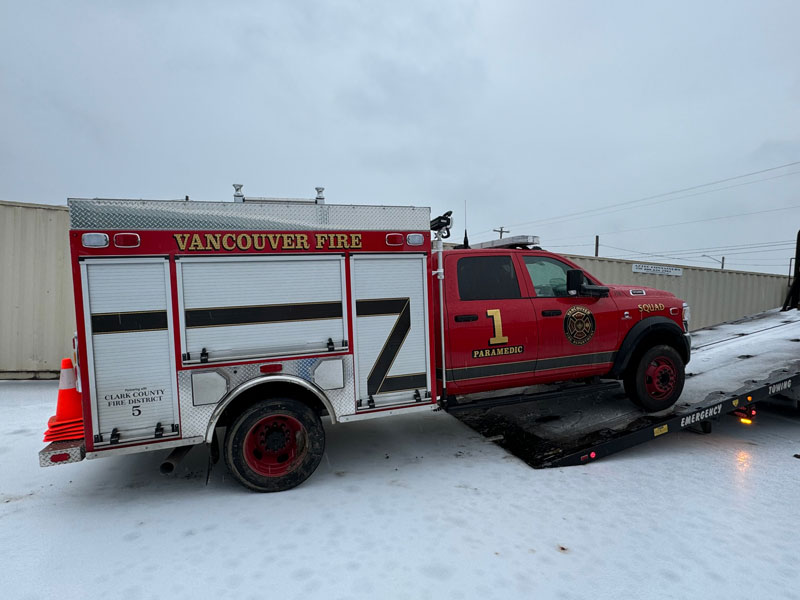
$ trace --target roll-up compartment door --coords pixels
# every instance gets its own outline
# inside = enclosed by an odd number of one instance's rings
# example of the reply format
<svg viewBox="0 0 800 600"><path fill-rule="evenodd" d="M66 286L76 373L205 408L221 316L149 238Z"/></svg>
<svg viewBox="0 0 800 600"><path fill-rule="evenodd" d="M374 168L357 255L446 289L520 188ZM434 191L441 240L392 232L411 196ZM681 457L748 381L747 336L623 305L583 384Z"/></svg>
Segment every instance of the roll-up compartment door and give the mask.
<svg viewBox="0 0 800 600"><path fill-rule="evenodd" d="M426 261L423 255L361 255L352 257L352 266L356 365L359 408L363 410L372 407L407 404L425 401L430 389L430 369L427 314Z"/></svg>
<svg viewBox="0 0 800 600"><path fill-rule="evenodd" d="M190 363L278 356L293 356L343 350L348 347L344 293L344 257L336 255L307 257L185 257L178 261L180 315L184 363Z"/></svg>
<svg viewBox="0 0 800 600"><path fill-rule="evenodd" d="M179 421L170 301L169 262L162 258L100 259L83 261L81 265L90 382L93 410L92 418L96 446L141 440L171 438L179 435Z"/></svg>

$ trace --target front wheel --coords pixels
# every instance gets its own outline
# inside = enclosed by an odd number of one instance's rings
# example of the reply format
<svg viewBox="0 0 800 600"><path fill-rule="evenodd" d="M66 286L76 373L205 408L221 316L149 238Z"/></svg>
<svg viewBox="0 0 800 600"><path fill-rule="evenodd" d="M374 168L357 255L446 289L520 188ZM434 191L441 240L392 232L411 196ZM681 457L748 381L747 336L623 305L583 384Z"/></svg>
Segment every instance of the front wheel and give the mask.
<svg viewBox="0 0 800 600"><path fill-rule="evenodd" d="M648 412L656 412L664 410L675 404L681 394L685 380L685 365L680 355L672 346L660 345L649 349L642 355L637 363L631 366L624 379L624 385L626 393L633 402Z"/></svg>
<svg viewBox="0 0 800 600"><path fill-rule="evenodd" d="M230 425L225 440L225 461L232 475L244 486L259 492L272 492L290 489L305 481L316 469L322 458L325 446L325 434L320 417L308 406L294 399L265 399L244 410Z"/></svg>

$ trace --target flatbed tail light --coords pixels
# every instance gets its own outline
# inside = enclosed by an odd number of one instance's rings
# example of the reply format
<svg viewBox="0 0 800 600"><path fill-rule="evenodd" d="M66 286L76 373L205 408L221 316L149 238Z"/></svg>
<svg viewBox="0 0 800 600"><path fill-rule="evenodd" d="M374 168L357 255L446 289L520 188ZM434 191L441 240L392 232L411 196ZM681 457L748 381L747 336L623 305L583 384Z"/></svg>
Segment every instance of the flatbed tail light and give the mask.
<svg viewBox="0 0 800 600"><path fill-rule="evenodd" d="M738 417L741 423L747 425L751 425L757 413L756 408L752 406L748 407L746 406L736 410L733 414Z"/></svg>

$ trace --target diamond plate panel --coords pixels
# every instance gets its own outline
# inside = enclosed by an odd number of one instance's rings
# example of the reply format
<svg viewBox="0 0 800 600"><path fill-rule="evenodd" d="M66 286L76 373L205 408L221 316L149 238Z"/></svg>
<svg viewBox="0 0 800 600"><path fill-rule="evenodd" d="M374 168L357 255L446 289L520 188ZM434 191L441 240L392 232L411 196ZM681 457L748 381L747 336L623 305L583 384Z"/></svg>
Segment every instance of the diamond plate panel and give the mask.
<svg viewBox="0 0 800 600"><path fill-rule="evenodd" d="M194 406L192 402L191 370L182 370L178 375L181 423L183 437L205 436L210 418L217 404ZM355 413L355 385L352 355L334 357L343 359L345 386L340 389L325 391L337 418ZM264 362L251 364L216 368L219 372L223 373L229 382L229 391L254 378L261 376L260 367ZM293 375L313 383L313 372L317 365L328 358L313 358L287 361L281 363L283 367L281 374Z"/></svg>
<svg viewBox="0 0 800 600"><path fill-rule="evenodd" d="M254 203L132 200L88 199L69 199L71 229L131 230L167 229L244 230L371 230L428 231L430 224L430 208L424 207L278 203L259 204Z"/></svg>
<svg viewBox="0 0 800 600"><path fill-rule="evenodd" d="M51 443L39 452L39 459L40 467L46 467L83 461L85 454L85 445L83 440L70 440L68 441L57 441Z"/></svg>
<svg viewBox="0 0 800 600"><path fill-rule="evenodd" d="M178 388L182 437L205 436L209 421L216 404L211 404L198 406L194 406L192 402L192 384L191 371L184 370L178 372ZM220 369L220 371L225 371L225 369Z"/></svg>

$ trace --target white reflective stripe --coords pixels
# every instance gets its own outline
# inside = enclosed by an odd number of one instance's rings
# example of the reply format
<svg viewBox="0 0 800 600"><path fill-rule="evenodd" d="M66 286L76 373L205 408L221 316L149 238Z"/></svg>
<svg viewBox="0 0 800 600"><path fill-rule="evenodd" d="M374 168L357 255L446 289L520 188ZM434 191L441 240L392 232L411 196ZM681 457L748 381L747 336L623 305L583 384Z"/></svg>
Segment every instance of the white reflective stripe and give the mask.
<svg viewBox="0 0 800 600"><path fill-rule="evenodd" d="M62 369L60 373L59 385L59 389L71 389L75 388L76 381L74 369L71 367L68 369Z"/></svg>

